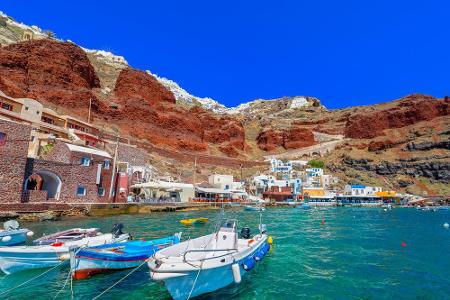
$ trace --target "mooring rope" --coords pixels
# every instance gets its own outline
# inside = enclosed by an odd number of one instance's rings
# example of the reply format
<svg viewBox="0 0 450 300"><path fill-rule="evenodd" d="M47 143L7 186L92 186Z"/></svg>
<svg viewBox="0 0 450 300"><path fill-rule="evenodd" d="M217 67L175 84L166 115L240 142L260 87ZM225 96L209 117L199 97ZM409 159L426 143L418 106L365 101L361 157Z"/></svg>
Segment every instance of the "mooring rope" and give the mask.
<svg viewBox="0 0 450 300"><path fill-rule="evenodd" d="M187 300L189 300L191 297L192 293L194 289L199 276L202 269L203 261L201 261L201 263L199 267L199 270L194 281L191 289L187 298Z"/></svg>
<svg viewBox="0 0 450 300"><path fill-rule="evenodd" d="M146 261L148 260L144 260L141 264L136 267L131 271L115 283L111 286L95 297L91 299L94 300L95 300L99 298L114 287L125 279L137 270L143 265L148 262Z"/></svg>
<svg viewBox="0 0 450 300"><path fill-rule="evenodd" d="M68 261L62 261L62 262L49 269L38 275L18 285L0 293L0 296L4 295L26 284L34 280L39 278L53 270L65 263Z"/></svg>

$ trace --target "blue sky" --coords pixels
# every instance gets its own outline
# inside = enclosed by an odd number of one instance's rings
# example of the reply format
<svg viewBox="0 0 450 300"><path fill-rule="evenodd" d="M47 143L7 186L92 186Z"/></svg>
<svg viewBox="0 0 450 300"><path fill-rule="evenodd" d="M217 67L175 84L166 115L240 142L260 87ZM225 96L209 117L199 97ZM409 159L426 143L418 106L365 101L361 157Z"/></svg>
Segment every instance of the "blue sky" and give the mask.
<svg viewBox="0 0 450 300"><path fill-rule="evenodd" d="M211 97L228 106L232 106L257 98L269 99L284 96L305 95L319 97L327 107L335 108L384 102L412 93L424 93L439 97L450 94L450 1L383 1L300 1L232 1L133 1L89 1L1 0L0 9L21 22L54 31L59 38L71 40L87 48L108 50L125 57L133 67L150 71L174 80L194 95Z"/></svg>

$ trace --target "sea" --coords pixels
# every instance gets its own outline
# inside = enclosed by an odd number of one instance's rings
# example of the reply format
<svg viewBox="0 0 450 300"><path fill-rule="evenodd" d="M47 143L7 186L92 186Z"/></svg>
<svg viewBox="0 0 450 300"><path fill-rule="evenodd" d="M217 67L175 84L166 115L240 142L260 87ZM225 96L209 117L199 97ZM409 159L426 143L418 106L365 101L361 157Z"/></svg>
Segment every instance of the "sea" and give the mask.
<svg viewBox="0 0 450 300"><path fill-rule="evenodd" d="M305 210L287 207L283 208L269 208L261 215L268 232L273 238L273 250L254 269L244 275L241 284L233 284L219 291L198 297L197 299L414 299L450 299L450 230L442 225L450 222L450 211L419 211L412 208L397 208L386 211L380 208L353 208L343 207L315 208ZM35 232L35 237L74 227L97 227L107 233L115 223L124 223L126 231L136 238L151 239L170 235L182 231L184 240L211 233L221 215L217 209L208 211L171 212L100 217L67 218L62 220L21 224ZM92 299L127 275L130 270L98 275L86 280L70 281L69 267L62 267L51 271L32 281L26 282L40 275L46 270L27 271L10 275L0 275L0 298L5 299ZM152 282L146 264L116 285L99 299L170 299L170 295L160 283ZM260 213L237 208L224 211L225 218L238 219L238 227L250 227L253 233L257 232ZM196 217L207 217L211 220L204 225L184 226L178 220ZM5 295L1 293L16 286Z"/></svg>

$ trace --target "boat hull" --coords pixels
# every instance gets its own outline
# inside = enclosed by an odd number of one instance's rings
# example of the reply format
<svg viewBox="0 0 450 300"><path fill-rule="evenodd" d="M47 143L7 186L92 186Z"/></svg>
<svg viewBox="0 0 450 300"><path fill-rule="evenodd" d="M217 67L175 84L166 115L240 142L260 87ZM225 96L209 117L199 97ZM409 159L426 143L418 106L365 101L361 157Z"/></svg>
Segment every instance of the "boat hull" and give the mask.
<svg viewBox="0 0 450 300"><path fill-rule="evenodd" d="M55 266L68 259L69 248L65 247L60 247L57 249L46 249L43 251L23 252L19 252L3 250L1 251L0 262L0 269L6 274L10 274L30 269L46 268Z"/></svg>
<svg viewBox="0 0 450 300"><path fill-rule="evenodd" d="M4 231L0 233L0 246L9 246L24 244L27 238L27 234L28 230L26 229L20 229L18 230L8 231ZM11 238L7 241L6 237L10 236L9 237Z"/></svg>
<svg viewBox="0 0 450 300"><path fill-rule="evenodd" d="M73 268L75 270L72 275L74 279L85 279L89 278L94 275L102 273L112 272L112 271L125 269L138 267L140 265L145 261L145 259L128 261L114 261L98 260L87 258L77 258L76 264Z"/></svg>
<svg viewBox="0 0 450 300"><path fill-rule="evenodd" d="M234 260L225 259L227 262L218 267L208 268L202 269L199 273L198 269L183 270L179 270L172 272L159 272L155 267L154 262L149 262L149 266L151 270L150 275L153 280L158 281L163 281L172 298L176 300L181 300L190 298L204 294L213 292L225 287L235 282L233 274L232 265L236 263L239 265L239 271L242 278L248 271L245 270L243 266L243 262L250 258L254 257L257 252L260 251L267 242L267 236L258 241L258 244L250 251L242 255L236 255Z"/></svg>
<svg viewBox="0 0 450 300"><path fill-rule="evenodd" d="M112 241L121 242L128 240L129 236L128 234L124 234L117 238L113 238L109 233L105 235L68 243L62 246L53 246L49 245L37 246L26 246L4 247L0 247L0 269L6 274L10 274L25 270L34 269L54 267L65 261L69 261L70 257L69 249L76 249L83 246L90 245L94 246L114 242Z"/></svg>
<svg viewBox="0 0 450 300"><path fill-rule="evenodd" d="M124 269L133 268L143 265L148 258L158 251L172 245L176 244L180 242L180 233L174 236L148 241L132 241L124 243L119 243L107 244L95 247L87 248L81 250L71 257L71 268L73 271L72 276L76 279L86 279L96 274Z"/></svg>

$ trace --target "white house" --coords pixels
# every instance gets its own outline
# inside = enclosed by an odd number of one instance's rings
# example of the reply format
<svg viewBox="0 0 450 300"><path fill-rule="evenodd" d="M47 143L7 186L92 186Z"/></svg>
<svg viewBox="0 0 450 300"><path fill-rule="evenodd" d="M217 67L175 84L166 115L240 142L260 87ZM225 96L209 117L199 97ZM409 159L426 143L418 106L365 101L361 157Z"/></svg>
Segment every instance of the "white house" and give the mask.
<svg viewBox="0 0 450 300"><path fill-rule="evenodd" d="M374 187L357 184L354 184L350 185L346 185L344 189L344 193L345 195L358 196L375 196L376 191L377 192L381 192L383 188L379 187Z"/></svg>
<svg viewBox="0 0 450 300"><path fill-rule="evenodd" d="M271 172L274 173L290 173L292 170L292 164L290 161L286 162L284 162L275 158L276 157L272 157L270 160L271 168Z"/></svg>
<svg viewBox="0 0 450 300"><path fill-rule="evenodd" d="M209 176L208 180L210 185L215 188L225 190L232 189L234 181L233 180L233 176L231 175L227 175L213 174Z"/></svg>

